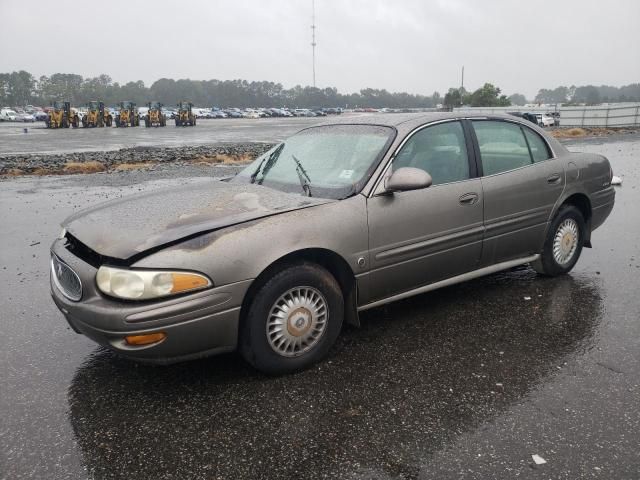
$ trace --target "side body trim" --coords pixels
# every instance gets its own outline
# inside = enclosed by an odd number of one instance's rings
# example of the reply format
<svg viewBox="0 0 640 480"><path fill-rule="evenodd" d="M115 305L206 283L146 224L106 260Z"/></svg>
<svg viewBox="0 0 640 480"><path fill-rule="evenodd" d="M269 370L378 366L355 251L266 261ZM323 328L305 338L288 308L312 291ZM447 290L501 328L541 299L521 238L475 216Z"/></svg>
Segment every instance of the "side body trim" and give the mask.
<svg viewBox="0 0 640 480"><path fill-rule="evenodd" d="M360 306L357 311L363 311L399 300L438 289L444 287L463 282L494 273L537 260L541 256L538 254L503 262L466 273L401 293L373 302Z"/></svg>

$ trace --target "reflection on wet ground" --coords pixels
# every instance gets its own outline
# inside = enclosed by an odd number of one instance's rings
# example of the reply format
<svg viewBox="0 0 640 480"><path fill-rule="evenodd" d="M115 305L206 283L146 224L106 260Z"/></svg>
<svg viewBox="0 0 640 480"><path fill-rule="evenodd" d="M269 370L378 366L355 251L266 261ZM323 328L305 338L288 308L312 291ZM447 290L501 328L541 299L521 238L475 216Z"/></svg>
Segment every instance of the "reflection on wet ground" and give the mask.
<svg viewBox="0 0 640 480"><path fill-rule="evenodd" d="M539 278L528 268L441 290L370 312L363 318L364 328L344 333L329 360L313 370L285 378L268 378L255 373L233 355L163 368L136 366L99 349L77 372L69 388L70 419L88 469L100 479L109 475L160 478L170 469L177 478L258 478L261 471L278 478L337 477L346 472L414 477L429 454L444 446L452 437L490 420L555 373L572 356L588 347L602 314L602 303L597 282L584 277Z"/></svg>

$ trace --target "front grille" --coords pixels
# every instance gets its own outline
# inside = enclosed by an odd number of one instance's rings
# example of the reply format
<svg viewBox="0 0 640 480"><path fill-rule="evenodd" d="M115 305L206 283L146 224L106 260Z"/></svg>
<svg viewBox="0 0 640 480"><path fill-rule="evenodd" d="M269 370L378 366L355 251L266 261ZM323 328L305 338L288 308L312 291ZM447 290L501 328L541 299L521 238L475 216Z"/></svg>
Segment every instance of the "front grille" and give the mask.
<svg viewBox="0 0 640 480"><path fill-rule="evenodd" d="M79 301L82 296L82 285L79 277L68 265L60 260L56 255L52 255L51 262L51 274L55 284L65 297L73 301Z"/></svg>

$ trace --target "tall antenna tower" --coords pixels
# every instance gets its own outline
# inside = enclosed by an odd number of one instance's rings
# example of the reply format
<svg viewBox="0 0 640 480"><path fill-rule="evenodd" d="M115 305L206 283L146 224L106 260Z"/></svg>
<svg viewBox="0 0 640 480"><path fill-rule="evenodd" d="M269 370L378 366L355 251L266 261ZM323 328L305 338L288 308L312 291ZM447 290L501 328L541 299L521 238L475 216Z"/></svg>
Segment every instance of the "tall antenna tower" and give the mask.
<svg viewBox="0 0 640 480"><path fill-rule="evenodd" d="M313 87L316 88L316 82L315 59L315 49L316 45L315 36L315 28L316 30L315 21L315 0L312 0L312 23L311 27L312 33L312 44L311 42L312 50L313 73Z"/></svg>

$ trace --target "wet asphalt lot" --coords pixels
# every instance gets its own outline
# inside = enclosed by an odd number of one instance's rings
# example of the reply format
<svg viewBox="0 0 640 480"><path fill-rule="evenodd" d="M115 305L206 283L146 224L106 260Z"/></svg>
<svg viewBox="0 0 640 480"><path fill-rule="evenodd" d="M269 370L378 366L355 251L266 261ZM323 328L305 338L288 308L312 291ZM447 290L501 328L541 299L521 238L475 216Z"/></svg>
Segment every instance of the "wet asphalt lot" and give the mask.
<svg viewBox="0 0 640 480"><path fill-rule="evenodd" d="M176 127L173 120L168 120L166 127L89 128L47 129L44 122L28 123L0 122L0 156L7 154L42 153L56 153L115 150L128 147L141 146L176 147L184 145L195 145L215 143L270 142L284 139L301 129L327 120L327 117L297 117L291 118L238 119L199 119L195 127ZM350 114L356 116L362 114Z"/></svg>
<svg viewBox="0 0 640 480"><path fill-rule="evenodd" d="M0 283L3 287L0 315L0 479L36 478L41 479L192 479L321 478L368 479L430 478L640 479L640 242L640 138L636 136L612 141L594 140L577 143L569 148L603 153L611 159L615 173L625 177L612 216L593 236L594 249L586 249L572 274L556 279L538 278L529 268L521 268L430 293L363 313L363 328L345 330L327 360L305 373L269 379L251 370L234 354L166 367L142 366L119 358L70 330L48 296L48 249L62 219L75 210L106 199L183 182L196 182L213 171L165 169L119 174L14 179L0 182L0 219L3 247L0 251ZM548 463L536 466L531 455L538 454Z"/></svg>

